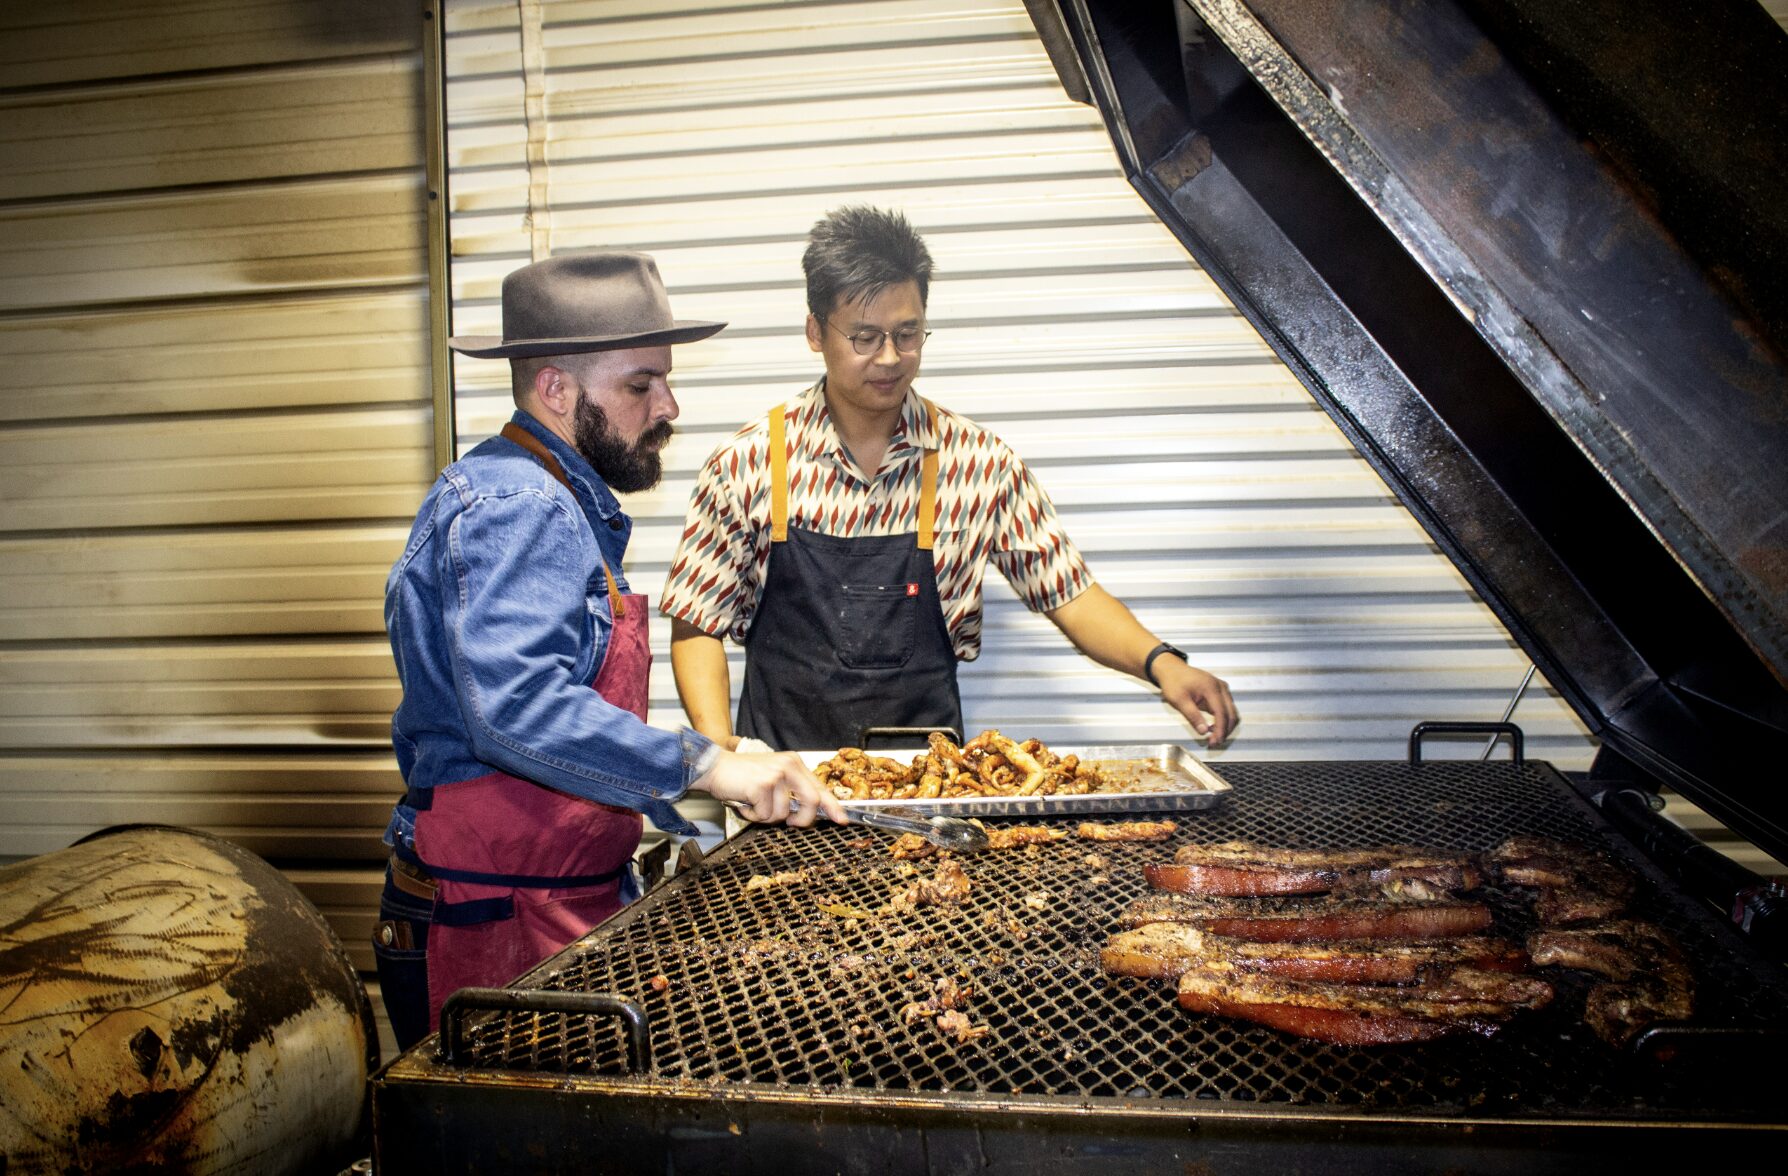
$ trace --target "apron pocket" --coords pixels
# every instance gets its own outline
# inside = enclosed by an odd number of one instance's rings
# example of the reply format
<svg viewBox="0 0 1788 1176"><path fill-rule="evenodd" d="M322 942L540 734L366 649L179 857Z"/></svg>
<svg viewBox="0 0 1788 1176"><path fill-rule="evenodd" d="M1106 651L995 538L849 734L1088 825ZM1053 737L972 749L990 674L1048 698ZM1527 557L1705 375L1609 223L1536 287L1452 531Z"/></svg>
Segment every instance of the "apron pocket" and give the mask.
<svg viewBox="0 0 1788 1176"><path fill-rule="evenodd" d="M585 935L595 926L620 910L623 906L619 888L614 882L595 886L554 889L541 896L541 892L518 892L516 912L519 932L529 937L542 959Z"/></svg>
<svg viewBox="0 0 1788 1176"><path fill-rule="evenodd" d="M842 596L838 656L844 666L857 669L897 668L905 665L912 656L916 613L921 600L916 584L900 583L891 585L845 584L840 586Z"/></svg>

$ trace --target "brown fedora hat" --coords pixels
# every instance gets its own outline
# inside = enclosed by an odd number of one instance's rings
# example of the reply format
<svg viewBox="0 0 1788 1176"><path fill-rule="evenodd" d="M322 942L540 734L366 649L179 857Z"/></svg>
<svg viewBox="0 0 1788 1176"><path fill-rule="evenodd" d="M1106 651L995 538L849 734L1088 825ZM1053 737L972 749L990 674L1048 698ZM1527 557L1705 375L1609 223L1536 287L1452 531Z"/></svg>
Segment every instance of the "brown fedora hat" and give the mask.
<svg viewBox="0 0 1788 1176"><path fill-rule="evenodd" d="M653 257L637 252L595 251L555 256L513 271L502 281L502 336L457 336L447 339L450 349L481 359L547 356L691 342L713 335L726 323L674 319Z"/></svg>

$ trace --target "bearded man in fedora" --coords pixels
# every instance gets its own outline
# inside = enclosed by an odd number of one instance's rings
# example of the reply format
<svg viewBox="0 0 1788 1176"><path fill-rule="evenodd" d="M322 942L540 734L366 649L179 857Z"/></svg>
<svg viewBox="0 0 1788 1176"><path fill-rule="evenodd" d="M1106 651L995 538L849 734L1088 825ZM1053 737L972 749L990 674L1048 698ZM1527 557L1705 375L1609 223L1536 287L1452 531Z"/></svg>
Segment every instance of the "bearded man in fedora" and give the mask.
<svg viewBox="0 0 1788 1176"><path fill-rule="evenodd" d="M406 789L384 836L392 849L374 942L382 991L398 1043L405 1049L438 1026L441 1004L457 988L505 984L618 910L637 890L630 868L645 816L670 833L696 832L671 806L691 788L743 805L751 819L805 825L822 813L843 821L841 808L792 755L740 755L695 733L648 727L647 603L628 589L621 562L632 527L615 494L654 486L679 407L668 383L674 345L705 339L726 324L674 319L653 258L630 252L590 252L551 258L510 273L502 288L503 335L452 337L448 346L468 356L509 360L516 411L503 430L445 469L426 496L386 588L386 624L404 694L391 728Z"/></svg>

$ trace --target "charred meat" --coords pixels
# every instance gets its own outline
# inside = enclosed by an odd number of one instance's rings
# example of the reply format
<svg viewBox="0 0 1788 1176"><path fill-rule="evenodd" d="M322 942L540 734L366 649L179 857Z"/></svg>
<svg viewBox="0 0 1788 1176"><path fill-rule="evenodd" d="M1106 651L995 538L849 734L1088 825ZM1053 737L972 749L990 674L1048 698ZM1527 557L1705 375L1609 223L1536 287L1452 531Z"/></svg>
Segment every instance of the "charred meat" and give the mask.
<svg viewBox="0 0 1788 1176"><path fill-rule="evenodd" d="M1181 893L1234 896L1308 894L1350 889L1371 884L1413 879L1447 890L1471 889L1482 884L1483 874L1473 855L1399 846L1343 851L1292 850L1232 841L1209 846L1188 846L1179 850L1172 865L1152 865L1145 871L1152 886Z"/></svg>
<svg viewBox="0 0 1788 1176"><path fill-rule="evenodd" d="M1310 942L1349 939L1421 939L1469 935L1486 929L1492 914L1485 904L1455 899L1420 883L1402 882L1313 899L1275 898L1194 897L1175 894L1152 895L1133 901L1122 916L1123 926L1133 928L1156 922L1190 923L1210 934L1257 941Z"/></svg>
<svg viewBox="0 0 1788 1176"><path fill-rule="evenodd" d="M1552 998L1551 986L1535 978L1461 967L1444 970L1414 985L1400 987L1321 983L1281 979L1219 966L1200 966L1181 975L1177 1001L1188 1010L1244 1019L1315 1040L1347 1045L1371 1045L1421 1041L1460 1032L1490 1033L1514 1013L1544 1006Z"/></svg>
<svg viewBox="0 0 1788 1176"><path fill-rule="evenodd" d="M1539 888L1534 911L1541 924L1552 927L1610 918L1624 910L1636 885L1633 877L1604 856L1588 848L1540 838L1518 837L1505 841L1487 855L1487 863L1502 881L1515 885Z"/></svg>
<svg viewBox="0 0 1788 1176"><path fill-rule="evenodd" d="M1177 827L1173 820L1157 821L1137 821L1110 823L1083 822L1078 825L1077 834L1081 839L1110 842L1153 841L1162 841L1172 836Z"/></svg>
<svg viewBox="0 0 1788 1176"><path fill-rule="evenodd" d="M1529 958L1517 945L1501 939L1478 937L1432 940L1343 940L1313 943L1258 942L1208 935L1187 924L1154 924L1112 934L1101 953L1101 962L1107 973L1170 979L1208 959L1222 959L1236 969L1289 979L1341 983L1412 984L1436 969L1463 966L1492 971L1524 972Z"/></svg>
<svg viewBox="0 0 1788 1176"><path fill-rule="evenodd" d="M949 858L940 861L932 877L915 879L894 895L891 905L896 913L910 912L924 905L956 905L966 898L971 888L971 881L959 864Z"/></svg>
<svg viewBox="0 0 1788 1176"><path fill-rule="evenodd" d="M951 977L943 977L934 982L932 995L923 1001L909 1002L898 1011L903 1023L910 1025L925 1018L934 1018L933 1023L939 1034L963 1043L976 1040L990 1032L987 1026L973 1024L965 1008L973 994L972 988Z"/></svg>
<svg viewBox="0 0 1788 1176"><path fill-rule="evenodd" d="M1019 826L1004 827L983 827L988 837L988 849L1009 849L1035 844L1044 844L1065 839L1069 836L1065 829L1051 826Z"/></svg>
<svg viewBox="0 0 1788 1176"><path fill-rule="evenodd" d="M1175 979L1204 958L1207 935L1198 928L1188 923L1150 923L1111 934L1101 952L1101 965L1106 974L1161 979Z"/></svg>
<svg viewBox="0 0 1788 1176"><path fill-rule="evenodd" d="M989 850L1011 849L1033 844L1042 844L1064 840L1069 836L1067 829L1044 826L1011 826L1002 828L986 826L978 820L971 820L987 834ZM918 860L934 856L938 851L937 847L918 834L906 833L897 838L890 847L890 856L896 860Z"/></svg>
<svg viewBox="0 0 1788 1176"><path fill-rule="evenodd" d="M1584 1021L1597 1036L1612 1046L1623 1047L1654 1022L1686 1020L1693 1012L1693 994L1685 973L1681 976L1645 976L1622 982L1607 982L1595 985L1585 997Z"/></svg>
<svg viewBox="0 0 1788 1176"><path fill-rule="evenodd" d="M1694 980L1685 956L1672 938L1652 924L1635 920L1616 920L1584 927L1546 929L1529 936L1528 948L1536 965L1564 967L1603 976L1605 981L1592 987L1585 999L1584 1020L1596 1035L1614 1047L1623 1046L1654 1021L1687 1019L1693 1011Z"/></svg>
<svg viewBox="0 0 1788 1176"><path fill-rule="evenodd" d="M933 856L937 851L937 847L917 833L906 833L895 839L890 848L890 856L896 860L916 860Z"/></svg>
<svg viewBox="0 0 1788 1176"><path fill-rule="evenodd" d="M792 871L778 871L773 874L754 874L745 882L745 891L751 891L780 886L803 883L810 880L806 868Z"/></svg>

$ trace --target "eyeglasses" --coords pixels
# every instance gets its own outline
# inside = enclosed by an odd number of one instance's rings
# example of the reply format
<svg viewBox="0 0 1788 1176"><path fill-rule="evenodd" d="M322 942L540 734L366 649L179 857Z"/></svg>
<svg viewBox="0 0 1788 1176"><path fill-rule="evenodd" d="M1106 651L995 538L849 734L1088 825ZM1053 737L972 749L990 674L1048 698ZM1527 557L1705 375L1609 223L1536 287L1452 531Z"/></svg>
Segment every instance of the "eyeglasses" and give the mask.
<svg viewBox="0 0 1788 1176"><path fill-rule="evenodd" d="M851 334L827 322L827 326L850 340L856 355L871 356L881 353L885 340L891 336L897 351L904 354L913 354L920 351L932 331L914 327L900 327L890 333L879 329L867 328Z"/></svg>

